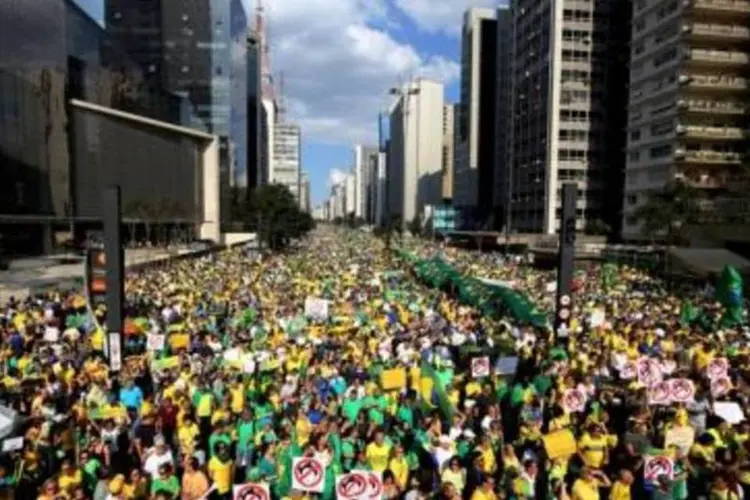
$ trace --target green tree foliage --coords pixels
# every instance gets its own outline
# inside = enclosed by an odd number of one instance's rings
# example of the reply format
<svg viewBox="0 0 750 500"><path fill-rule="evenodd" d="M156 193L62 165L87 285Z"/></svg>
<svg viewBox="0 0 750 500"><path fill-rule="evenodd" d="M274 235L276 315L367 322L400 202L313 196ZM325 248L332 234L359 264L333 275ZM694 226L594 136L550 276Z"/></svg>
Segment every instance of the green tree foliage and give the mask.
<svg viewBox="0 0 750 500"><path fill-rule="evenodd" d="M251 198L249 218L248 223L255 227L261 241L270 249L279 250L287 247L291 240L302 236L314 228L314 221L309 213L302 212L292 194L287 187L279 184L270 184L258 188Z"/></svg>
<svg viewBox="0 0 750 500"><path fill-rule="evenodd" d="M647 201L634 212L635 219L642 223L642 231L644 235L652 239L659 237L665 237L668 244L675 244L679 238L679 229L682 225L696 222L700 211L700 203L701 193L697 190L680 181L668 185L662 190L650 193Z"/></svg>

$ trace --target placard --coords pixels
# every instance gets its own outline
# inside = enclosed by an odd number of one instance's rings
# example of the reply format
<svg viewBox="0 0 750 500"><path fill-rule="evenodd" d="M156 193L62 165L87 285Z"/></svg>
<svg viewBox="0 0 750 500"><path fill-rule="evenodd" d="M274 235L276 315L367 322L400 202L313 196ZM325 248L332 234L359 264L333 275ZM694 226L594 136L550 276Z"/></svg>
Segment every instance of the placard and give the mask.
<svg viewBox="0 0 750 500"><path fill-rule="evenodd" d="M663 475L669 480L673 480L674 474L674 468L672 459L666 456L646 456L644 464L644 478L646 482L652 483L656 483Z"/></svg>
<svg viewBox="0 0 750 500"><path fill-rule="evenodd" d="M329 301L325 299L307 297L305 301L305 305L304 314L309 318L321 321L326 320L329 316Z"/></svg>
<svg viewBox="0 0 750 500"><path fill-rule="evenodd" d="M393 368L395 369L384 370L381 374L381 388L386 391L395 390L399 390L405 388L407 384L407 378L405 369L401 368Z"/></svg>
<svg viewBox="0 0 750 500"><path fill-rule="evenodd" d="M730 391L732 387L731 380L726 376L720 376L711 380L711 393L714 398L717 398L726 395Z"/></svg>
<svg viewBox="0 0 750 500"><path fill-rule="evenodd" d="M293 459L292 468L292 489L300 491L315 493L322 493L324 488L325 478L325 466L320 460L312 457L298 457Z"/></svg>
<svg viewBox="0 0 750 500"><path fill-rule="evenodd" d="M471 360L471 370L473 378L481 378L489 376L491 373L491 369L490 360L488 356L483 356L481 357L476 357Z"/></svg>
<svg viewBox="0 0 750 500"><path fill-rule="evenodd" d="M668 405L672 402L671 398L670 385L668 382L659 382L652 385L647 389L648 403L650 405Z"/></svg>
<svg viewBox="0 0 750 500"><path fill-rule="evenodd" d="M574 434L568 429L564 429L544 435L542 438L547 457L551 460L568 457L576 453L577 449L577 444Z"/></svg>
<svg viewBox="0 0 750 500"><path fill-rule="evenodd" d="M2 446L1 450L3 453L15 451L22 449L24 444L24 436L15 437L2 440Z"/></svg>
<svg viewBox="0 0 750 500"><path fill-rule="evenodd" d="M580 412L584 411L587 399L586 394L580 389L575 388L565 390L563 394L562 406L567 412L572 413Z"/></svg>
<svg viewBox="0 0 750 500"><path fill-rule="evenodd" d="M710 361L706 368L706 373L709 379L713 380L720 377L725 377L728 375L729 367L729 363L727 358L721 357L720 358L716 358Z"/></svg>
<svg viewBox="0 0 750 500"><path fill-rule="evenodd" d="M674 427L666 431L665 436L665 448L671 445L674 445L681 449L684 454L688 453L694 442L695 438L695 430L689 426L682 427Z"/></svg>
<svg viewBox="0 0 750 500"><path fill-rule="evenodd" d="M685 378L677 378L668 380L670 389L671 399L673 402L682 403L693 401L695 394L695 387L692 380Z"/></svg>
<svg viewBox="0 0 750 500"><path fill-rule="evenodd" d="M499 357L495 365L495 373L499 375L515 375L519 362L519 358L515 356L509 357Z"/></svg>
<svg viewBox="0 0 750 500"><path fill-rule="evenodd" d="M640 383L645 386L649 387L663 380L663 376L660 363L655 359L644 357L640 357L636 363L637 376Z"/></svg>
<svg viewBox="0 0 750 500"><path fill-rule="evenodd" d="M270 491L268 485L261 483L245 483L240 485L235 485L233 488L233 500L271 500Z"/></svg>
<svg viewBox="0 0 750 500"><path fill-rule="evenodd" d="M166 336L162 334L149 333L147 336L147 349L150 351L159 351L163 350L165 346Z"/></svg>
<svg viewBox="0 0 750 500"><path fill-rule="evenodd" d="M366 497L369 489L369 484L368 475L359 471L353 471L349 473L337 476L336 481L336 496L337 500L360 500Z"/></svg>

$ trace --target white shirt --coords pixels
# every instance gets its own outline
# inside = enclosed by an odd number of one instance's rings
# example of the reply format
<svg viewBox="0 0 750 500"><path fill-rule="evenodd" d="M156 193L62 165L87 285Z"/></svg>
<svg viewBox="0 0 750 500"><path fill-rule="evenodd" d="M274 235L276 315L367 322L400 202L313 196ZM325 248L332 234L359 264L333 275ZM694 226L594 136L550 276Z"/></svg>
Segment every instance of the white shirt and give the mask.
<svg viewBox="0 0 750 500"><path fill-rule="evenodd" d="M157 475L160 466L167 464L174 464L174 459L171 450L167 450L164 454L159 455L154 448L148 450L148 455L143 466L143 470L153 477Z"/></svg>

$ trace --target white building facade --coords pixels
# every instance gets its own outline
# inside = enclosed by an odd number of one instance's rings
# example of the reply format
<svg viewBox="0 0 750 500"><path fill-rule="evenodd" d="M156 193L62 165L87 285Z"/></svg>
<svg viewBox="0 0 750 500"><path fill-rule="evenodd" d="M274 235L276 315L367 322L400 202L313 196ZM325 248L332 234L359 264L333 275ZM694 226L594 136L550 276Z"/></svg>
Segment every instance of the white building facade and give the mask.
<svg viewBox="0 0 750 500"><path fill-rule="evenodd" d="M387 217L391 220L398 218L403 226L423 212L424 206L440 203L442 193L442 157L444 88L442 83L424 79L418 79L401 88L396 102L390 114L390 137L387 164Z"/></svg>
<svg viewBox="0 0 750 500"><path fill-rule="evenodd" d="M274 130L273 167L270 178L271 182L286 186L299 203L300 197L301 165L301 137L300 128L297 124L291 123L276 123Z"/></svg>

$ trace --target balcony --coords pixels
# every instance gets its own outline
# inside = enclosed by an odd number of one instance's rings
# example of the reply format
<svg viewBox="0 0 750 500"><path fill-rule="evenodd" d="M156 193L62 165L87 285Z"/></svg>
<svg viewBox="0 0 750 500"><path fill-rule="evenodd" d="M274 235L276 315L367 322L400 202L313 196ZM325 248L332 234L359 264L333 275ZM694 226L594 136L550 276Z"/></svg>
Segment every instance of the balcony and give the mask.
<svg viewBox="0 0 750 500"><path fill-rule="evenodd" d="M702 49L691 49L686 52L686 57L693 65L697 65L715 67L731 67L747 65L750 61L750 57L746 52Z"/></svg>
<svg viewBox="0 0 750 500"><path fill-rule="evenodd" d="M680 83L687 86L692 89L699 90L744 91L750 89L750 81L745 78L734 76L710 75L681 75L679 79Z"/></svg>
<svg viewBox="0 0 750 500"><path fill-rule="evenodd" d="M689 164L720 165L740 165L743 161L744 155L740 153L732 152L700 151L688 151L683 148L676 148L675 155L676 160L682 163Z"/></svg>
<svg viewBox="0 0 750 500"><path fill-rule="evenodd" d="M687 125L677 125L676 130L678 135L690 138L720 140L742 140L750 137L747 131L739 127L721 127L709 126Z"/></svg>
<svg viewBox="0 0 750 500"><path fill-rule="evenodd" d="M748 107L738 102L728 101L723 101L696 99L680 99L677 106L682 110L692 113L700 113L732 115L743 115L748 111Z"/></svg>
<svg viewBox="0 0 750 500"><path fill-rule="evenodd" d="M705 173L697 175L687 172L685 173L678 173L676 177L688 186L699 189L723 189L731 180L730 176L718 175L713 176Z"/></svg>
<svg viewBox="0 0 750 500"><path fill-rule="evenodd" d="M750 16L750 1L746 0L684 0L686 5L692 5L694 13L702 16L719 15L726 17L745 17Z"/></svg>
<svg viewBox="0 0 750 500"><path fill-rule="evenodd" d="M703 23L695 23L684 25L684 31L690 34L690 38L696 40L723 42L744 42L750 40L750 28L741 25L729 24Z"/></svg>

